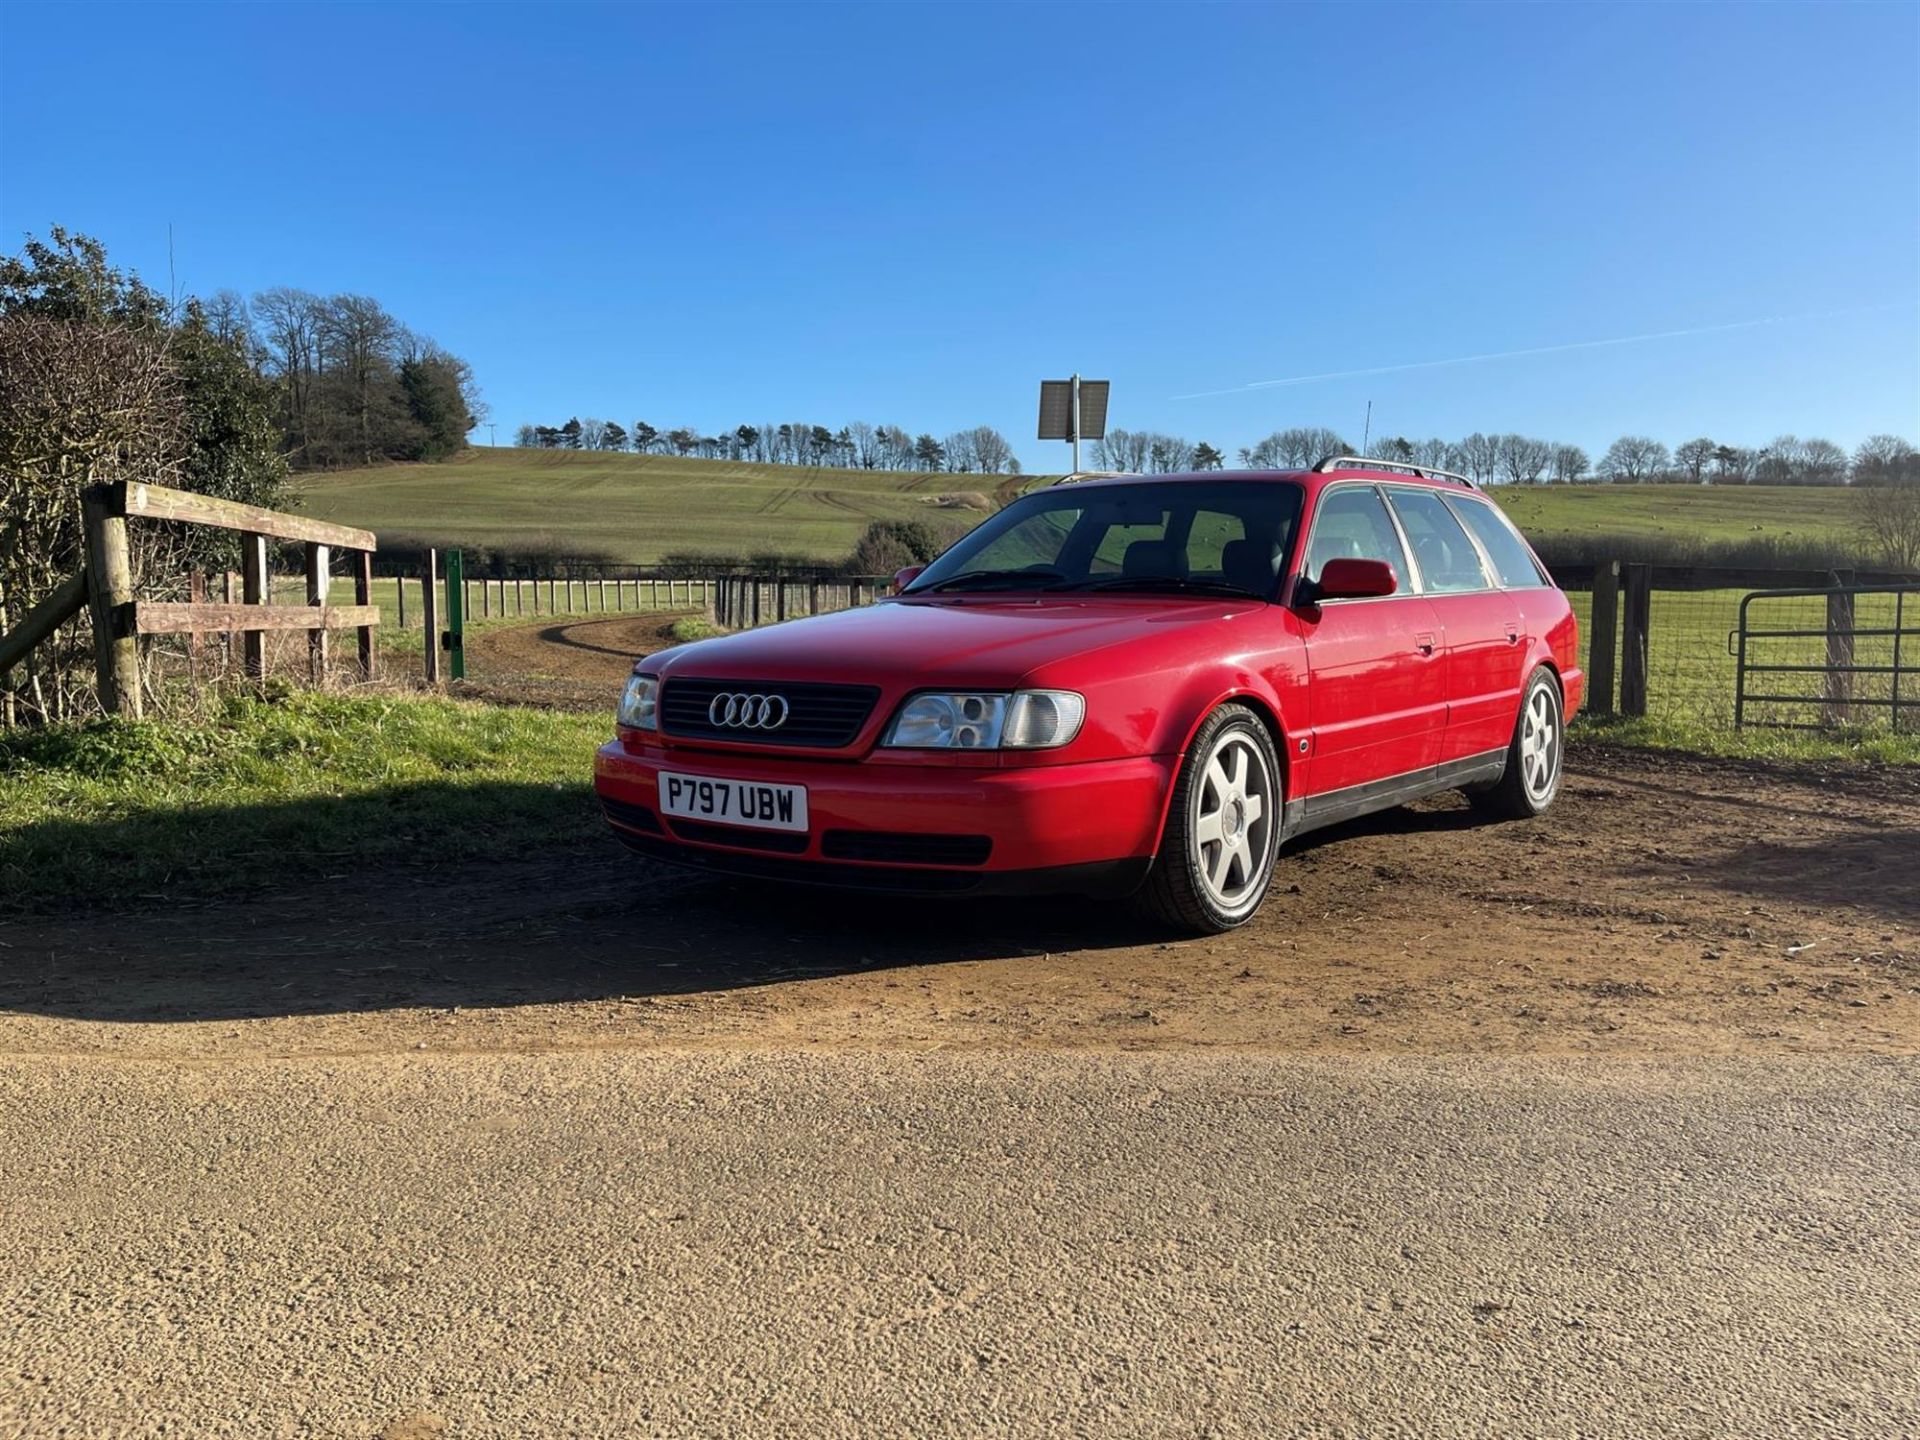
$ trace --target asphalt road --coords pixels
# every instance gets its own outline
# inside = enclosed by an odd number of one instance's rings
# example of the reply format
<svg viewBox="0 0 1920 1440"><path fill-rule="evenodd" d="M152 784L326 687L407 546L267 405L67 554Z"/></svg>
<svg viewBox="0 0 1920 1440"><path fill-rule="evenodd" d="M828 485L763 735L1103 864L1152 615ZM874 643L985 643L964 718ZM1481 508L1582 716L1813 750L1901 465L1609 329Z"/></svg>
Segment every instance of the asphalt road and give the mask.
<svg viewBox="0 0 1920 1440"><path fill-rule="evenodd" d="M0 1435L60 1436L1420 1436L1901 1436L1919 1433L1920 1065L1904 1059L1309 1060L1201 1055L574 1053L539 1055L435 1054L208 1062L53 1057L0 1062Z"/></svg>

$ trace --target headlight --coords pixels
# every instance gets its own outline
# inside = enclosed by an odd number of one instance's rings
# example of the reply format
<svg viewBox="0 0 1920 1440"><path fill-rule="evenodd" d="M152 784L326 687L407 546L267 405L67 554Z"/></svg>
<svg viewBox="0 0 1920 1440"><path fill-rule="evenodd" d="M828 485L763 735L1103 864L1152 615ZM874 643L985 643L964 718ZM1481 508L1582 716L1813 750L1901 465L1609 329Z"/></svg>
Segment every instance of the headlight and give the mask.
<svg viewBox="0 0 1920 1440"><path fill-rule="evenodd" d="M657 730L657 699L659 684L657 677L635 674L628 681L618 706L618 721L621 726L645 730Z"/></svg>
<svg viewBox="0 0 1920 1440"><path fill-rule="evenodd" d="M936 749L1056 748L1073 740L1086 715L1083 696L1063 691L1022 691L1011 693L925 693L911 697L898 712L881 742L886 747Z"/></svg>

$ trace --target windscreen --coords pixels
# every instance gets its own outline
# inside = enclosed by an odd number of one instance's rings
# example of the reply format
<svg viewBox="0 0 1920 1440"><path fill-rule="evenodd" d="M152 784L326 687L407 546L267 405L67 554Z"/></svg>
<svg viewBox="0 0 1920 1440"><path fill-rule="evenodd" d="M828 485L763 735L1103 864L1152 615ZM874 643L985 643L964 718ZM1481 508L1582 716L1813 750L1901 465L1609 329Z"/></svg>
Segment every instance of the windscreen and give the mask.
<svg viewBox="0 0 1920 1440"><path fill-rule="evenodd" d="M1271 600L1290 545L1302 502L1300 486L1285 481L1177 482L1096 486L1061 485L1023 497L977 528L939 558L906 591L912 595L974 591L1136 590L1144 592L1241 594Z"/></svg>

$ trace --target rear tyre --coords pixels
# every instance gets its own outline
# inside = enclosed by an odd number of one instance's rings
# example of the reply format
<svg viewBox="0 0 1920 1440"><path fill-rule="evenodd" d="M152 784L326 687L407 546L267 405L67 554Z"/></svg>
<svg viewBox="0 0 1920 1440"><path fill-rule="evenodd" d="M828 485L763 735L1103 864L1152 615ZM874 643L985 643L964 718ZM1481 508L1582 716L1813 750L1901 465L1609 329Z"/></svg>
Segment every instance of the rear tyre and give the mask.
<svg viewBox="0 0 1920 1440"><path fill-rule="evenodd" d="M1217 934L1241 925L1256 913L1271 883L1285 810L1280 764L1269 731L1254 711L1231 703L1214 711L1201 726L1177 777L1159 855L1135 902L1142 911L1160 923L1196 934Z"/></svg>
<svg viewBox="0 0 1920 1440"><path fill-rule="evenodd" d="M1560 690L1552 672L1541 666L1528 679L1501 781L1482 789L1467 792L1475 808L1491 816L1519 819L1533 818L1546 810L1557 795L1561 780L1564 748L1564 726Z"/></svg>

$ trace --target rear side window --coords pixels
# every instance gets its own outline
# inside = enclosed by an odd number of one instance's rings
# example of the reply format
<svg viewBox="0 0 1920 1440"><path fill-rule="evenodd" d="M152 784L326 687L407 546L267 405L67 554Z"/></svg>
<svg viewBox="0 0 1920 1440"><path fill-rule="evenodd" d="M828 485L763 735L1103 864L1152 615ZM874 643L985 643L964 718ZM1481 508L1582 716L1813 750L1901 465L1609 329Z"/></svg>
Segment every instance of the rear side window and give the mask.
<svg viewBox="0 0 1920 1440"><path fill-rule="evenodd" d="M1503 515L1487 502L1447 496L1447 505L1473 534L1492 563L1502 586L1513 588L1539 587L1546 582L1531 554Z"/></svg>
<svg viewBox="0 0 1920 1440"><path fill-rule="evenodd" d="M1392 566L1401 594L1411 590L1410 575L1399 537L1378 492L1370 487L1344 486L1327 492L1320 502L1306 559L1307 578L1317 580L1326 561L1338 558L1353 558L1383 561Z"/></svg>
<svg viewBox="0 0 1920 1440"><path fill-rule="evenodd" d="M1424 490L1393 489L1390 493L1394 509L1407 535L1427 593L1454 593L1491 588L1491 583L1475 549L1461 525L1437 493Z"/></svg>

